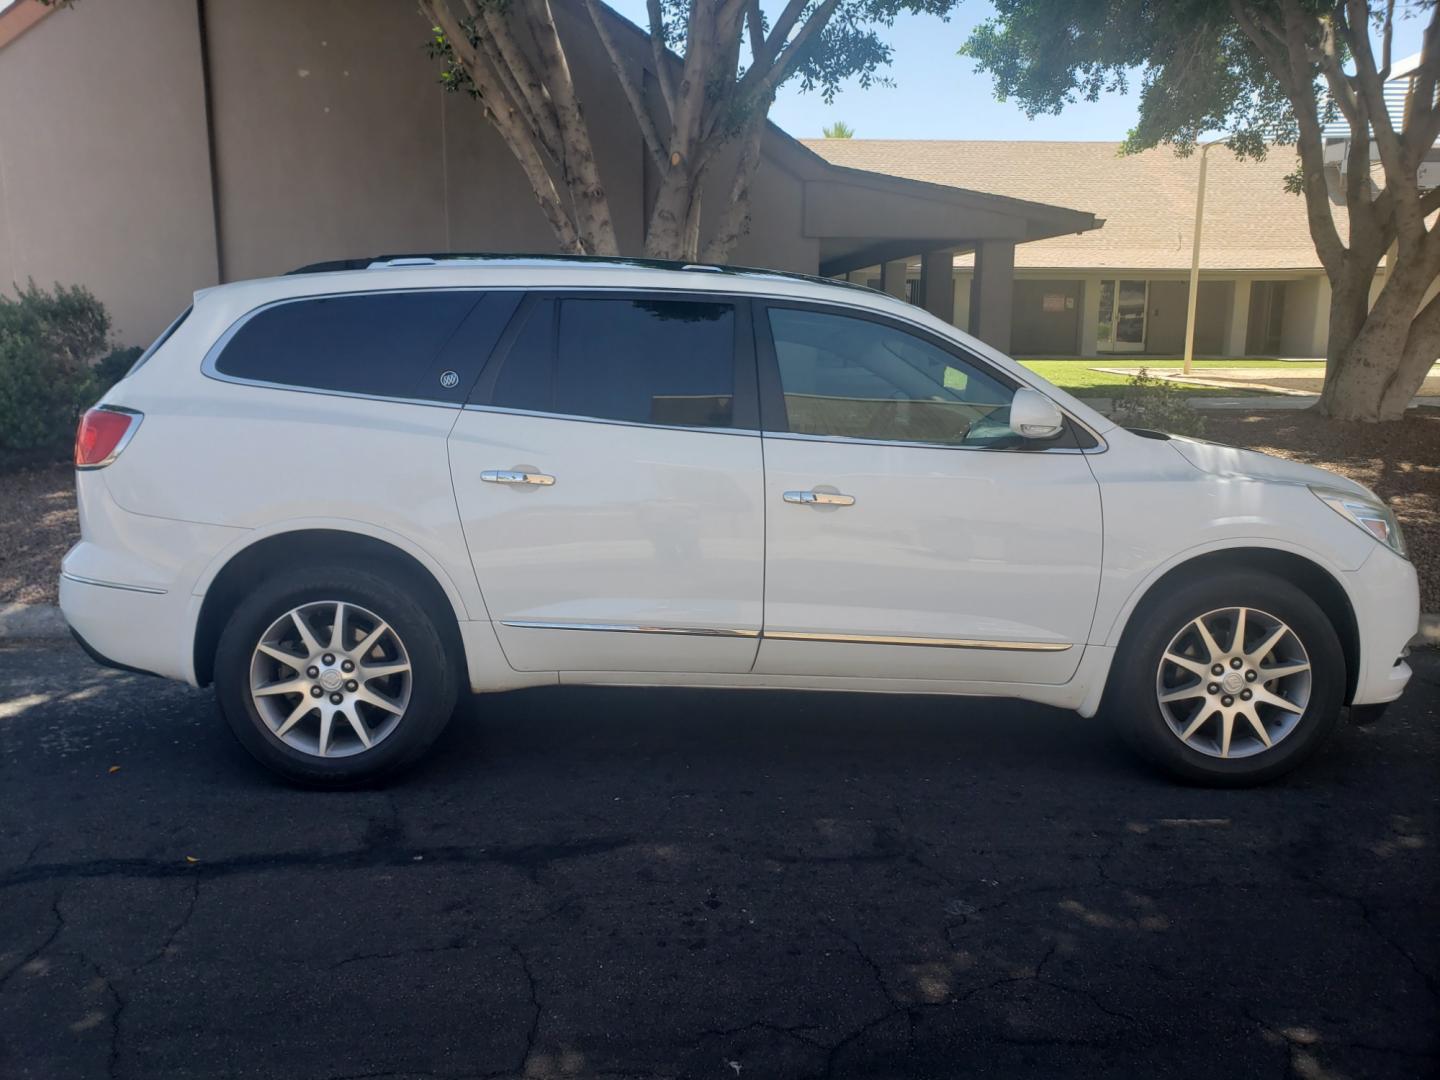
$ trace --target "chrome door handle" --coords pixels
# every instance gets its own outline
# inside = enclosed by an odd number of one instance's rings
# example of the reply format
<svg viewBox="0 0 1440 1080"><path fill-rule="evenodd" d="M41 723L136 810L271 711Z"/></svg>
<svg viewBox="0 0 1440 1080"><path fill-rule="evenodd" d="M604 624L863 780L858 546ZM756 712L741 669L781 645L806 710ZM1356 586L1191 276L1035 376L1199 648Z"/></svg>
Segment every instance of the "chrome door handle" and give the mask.
<svg viewBox="0 0 1440 1080"><path fill-rule="evenodd" d="M788 503L808 505L835 506L847 507L855 504L855 498L850 495L812 490L810 491L787 491L783 493L783 500Z"/></svg>
<svg viewBox="0 0 1440 1080"><path fill-rule="evenodd" d="M481 473L481 480L485 482L504 484L522 484L538 486L553 486L555 482L555 477L551 475L517 470L486 470Z"/></svg>

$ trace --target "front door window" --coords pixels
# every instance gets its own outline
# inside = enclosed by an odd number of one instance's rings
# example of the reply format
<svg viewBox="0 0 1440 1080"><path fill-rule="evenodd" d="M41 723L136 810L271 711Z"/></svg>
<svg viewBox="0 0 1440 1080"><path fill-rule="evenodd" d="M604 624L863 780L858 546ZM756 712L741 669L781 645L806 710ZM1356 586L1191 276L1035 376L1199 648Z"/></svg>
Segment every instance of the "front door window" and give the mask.
<svg viewBox="0 0 1440 1080"><path fill-rule="evenodd" d="M1097 339L1097 349L1102 352L1138 352L1144 349L1148 300L1148 280L1107 279L1101 281Z"/></svg>

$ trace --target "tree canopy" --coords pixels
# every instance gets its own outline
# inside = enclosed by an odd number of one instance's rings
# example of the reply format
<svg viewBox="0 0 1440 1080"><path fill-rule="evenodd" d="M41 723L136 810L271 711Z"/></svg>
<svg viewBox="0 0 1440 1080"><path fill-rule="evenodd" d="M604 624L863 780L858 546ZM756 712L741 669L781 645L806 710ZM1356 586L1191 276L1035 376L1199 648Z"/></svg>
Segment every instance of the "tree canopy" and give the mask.
<svg viewBox="0 0 1440 1080"><path fill-rule="evenodd" d="M1240 157L1263 155L1277 144L1294 147L1300 163L1287 185L1302 197L1309 230L1332 289L1327 376L1321 410L1339 418L1398 419L1440 351L1440 299L1431 294L1440 271L1440 233L1425 219L1440 207L1440 189L1424 189L1419 174L1440 135L1440 106L1436 93L1440 64L1440 8L1429 0L1166 0L994 0L995 15L977 27L960 50L992 76L998 96L1016 101L1029 115L1060 112L1069 104L1126 89L1139 71L1139 118L1122 147L1130 153L1166 143L1187 154L1205 132L1225 132L1225 140ZM1423 19L1422 51L1402 74L1392 53L1396 19ZM1391 115L1385 92L1386 81L1404 74L1404 115ZM1326 126L1338 122L1348 134L1327 162ZM1371 304L1371 286L1384 259L1383 286Z"/></svg>

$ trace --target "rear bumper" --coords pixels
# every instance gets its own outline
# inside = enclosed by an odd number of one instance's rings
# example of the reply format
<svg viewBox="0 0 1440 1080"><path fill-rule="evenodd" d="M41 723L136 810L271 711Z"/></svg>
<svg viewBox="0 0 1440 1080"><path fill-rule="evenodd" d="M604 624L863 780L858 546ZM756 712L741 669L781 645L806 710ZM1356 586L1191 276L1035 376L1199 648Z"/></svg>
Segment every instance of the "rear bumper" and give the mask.
<svg viewBox="0 0 1440 1080"><path fill-rule="evenodd" d="M67 573L60 576L60 607L71 630L87 653L107 666L164 676L194 684L193 637L195 614L189 592L142 592L121 583L102 583L92 579L82 579Z"/></svg>
<svg viewBox="0 0 1440 1080"><path fill-rule="evenodd" d="M203 597L192 595L206 565L246 530L132 513L119 507L110 496L102 471L80 473L77 477L82 538L63 559L59 589L60 607L70 628L90 654L111 665L195 683L194 634Z"/></svg>
<svg viewBox="0 0 1440 1080"><path fill-rule="evenodd" d="M1346 574L1346 584L1355 614L1360 648L1360 662L1352 704L1361 706L1379 704L1394 700L1402 694L1412 674L1410 667L1402 658L1419 625L1419 595L1417 574L1411 563L1378 545L1358 570Z"/></svg>

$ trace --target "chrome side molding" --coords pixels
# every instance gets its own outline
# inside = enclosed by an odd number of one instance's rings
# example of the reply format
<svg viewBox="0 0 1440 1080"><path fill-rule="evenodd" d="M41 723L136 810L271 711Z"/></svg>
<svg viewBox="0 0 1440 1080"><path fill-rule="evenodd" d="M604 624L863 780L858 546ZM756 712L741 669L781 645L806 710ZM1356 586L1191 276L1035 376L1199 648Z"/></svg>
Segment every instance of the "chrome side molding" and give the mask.
<svg viewBox="0 0 1440 1080"><path fill-rule="evenodd" d="M1073 647L1071 643L946 638L932 637L843 634L820 634L785 631L592 623L558 622L538 620L501 620L501 625L513 628L657 634L812 642L931 647L940 648L1049 652L1067 651Z"/></svg>
<svg viewBox="0 0 1440 1080"><path fill-rule="evenodd" d="M823 634L767 630L761 635L767 639L812 642L931 647L942 648L1050 652L1066 651L1073 646L1069 643L905 636L846 634Z"/></svg>
<svg viewBox="0 0 1440 1080"><path fill-rule="evenodd" d="M634 624L619 624L556 622L536 620L501 620L502 625L515 628L655 634L713 637L758 638L762 635L759 630L692 627L655 626Z"/></svg>
<svg viewBox="0 0 1440 1080"><path fill-rule="evenodd" d="M162 588L114 582L87 577L66 571L62 571L61 577L76 583L92 586L153 595L165 595L167 590Z"/></svg>

